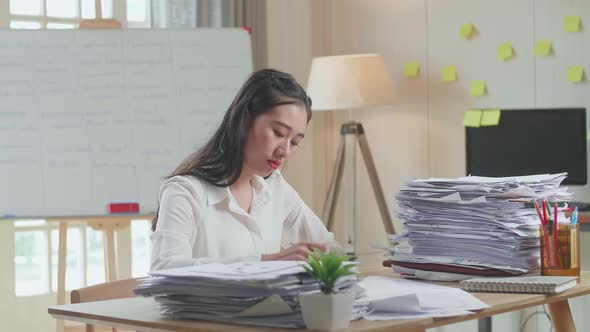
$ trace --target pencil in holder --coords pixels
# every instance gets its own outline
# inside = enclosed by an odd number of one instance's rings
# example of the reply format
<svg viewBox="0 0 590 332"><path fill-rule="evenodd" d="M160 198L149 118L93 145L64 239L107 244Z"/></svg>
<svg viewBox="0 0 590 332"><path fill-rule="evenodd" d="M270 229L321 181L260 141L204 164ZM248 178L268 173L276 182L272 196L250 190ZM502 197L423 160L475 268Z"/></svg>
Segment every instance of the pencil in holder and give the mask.
<svg viewBox="0 0 590 332"><path fill-rule="evenodd" d="M549 276L580 276L580 255L579 224L562 223L558 224L556 229L554 223L549 223L546 225L541 225L540 233L541 263L541 274Z"/></svg>

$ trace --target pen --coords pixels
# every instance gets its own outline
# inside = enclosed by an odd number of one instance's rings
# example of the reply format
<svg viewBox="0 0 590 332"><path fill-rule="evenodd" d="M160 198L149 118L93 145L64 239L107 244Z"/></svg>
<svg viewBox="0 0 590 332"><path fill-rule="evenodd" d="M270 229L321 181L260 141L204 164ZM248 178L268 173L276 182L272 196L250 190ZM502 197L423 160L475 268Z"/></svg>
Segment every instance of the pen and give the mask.
<svg viewBox="0 0 590 332"><path fill-rule="evenodd" d="M546 225L546 223L541 214L539 206L536 200L534 200L534 203L537 214L540 221L542 225Z"/></svg>
<svg viewBox="0 0 590 332"><path fill-rule="evenodd" d="M543 214L544 224L546 225L548 220L547 217L547 211L546 204L547 204L545 199L543 197L542 202Z"/></svg>
<svg viewBox="0 0 590 332"><path fill-rule="evenodd" d="M550 212L550 203L543 197L543 212L546 223L549 224L548 229L548 238L547 240L549 244L549 249L550 265L554 267L554 264L558 264L557 243L556 239L557 231L557 226L554 220L549 220Z"/></svg>
<svg viewBox="0 0 590 332"><path fill-rule="evenodd" d="M556 264L561 265L561 263L562 259L560 259L561 255L559 246L558 235L559 230L558 219L557 210L558 206L557 201L554 205L553 222L553 234L554 250L555 260ZM549 203L548 202L548 207L550 207ZM549 211L551 211L550 208Z"/></svg>
<svg viewBox="0 0 590 332"><path fill-rule="evenodd" d="M546 225L548 224L547 213L546 201L545 198L542 198L542 204L543 216L542 220L543 228L543 232L544 236L543 237L546 249L545 251L547 260L549 264L549 266L553 266L553 257L552 253L553 251L552 246L552 242L550 239L551 234L550 232L550 228Z"/></svg>
<svg viewBox="0 0 590 332"><path fill-rule="evenodd" d="M572 226L576 224L577 223L578 215L578 207L575 207L573 212L572 215L571 220L571 224Z"/></svg>

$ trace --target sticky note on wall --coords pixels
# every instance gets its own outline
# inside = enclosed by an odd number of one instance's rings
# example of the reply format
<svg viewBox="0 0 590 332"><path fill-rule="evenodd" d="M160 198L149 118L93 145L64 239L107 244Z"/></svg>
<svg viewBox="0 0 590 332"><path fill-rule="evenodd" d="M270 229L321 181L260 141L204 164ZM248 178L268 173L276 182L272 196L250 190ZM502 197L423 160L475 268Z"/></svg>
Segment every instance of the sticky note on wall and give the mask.
<svg viewBox="0 0 590 332"><path fill-rule="evenodd" d="M453 82L457 80L457 74L455 66L454 66L450 65L452 66L447 66L443 67L442 72L442 82Z"/></svg>
<svg viewBox="0 0 590 332"><path fill-rule="evenodd" d="M498 126L500 121L501 113L502 112L498 109L487 109L489 110L485 110L482 112L481 121L481 126Z"/></svg>
<svg viewBox="0 0 590 332"><path fill-rule="evenodd" d="M564 20L564 25L563 27L565 32L579 32L581 29L581 20L580 16L569 15L571 16L566 16Z"/></svg>
<svg viewBox="0 0 590 332"><path fill-rule="evenodd" d="M403 72L404 76L409 77L417 77L419 73L420 66L418 62L412 61L406 64Z"/></svg>
<svg viewBox="0 0 590 332"><path fill-rule="evenodd" d="M505 42L507 43L500 44L497 48L497 56L499 60L504 61L505 61L513 57L513 55L514 55L512 46L510 42Z"/></svg>
<svg viewBox="0 0 590 332"><path fill-rule="evenodd" d="M549 40L537 40L535 44L535 55L540 56L547 56L551 55L552 49L552 42Z"/></svg>
<svg viewBox="0 0 590 332"><path fill-rule="evenodd" d="M569 66L568 69L567 77L567 81L573 83L579 83L583 81L584 77L584 67L582 66Z"/></svg>
<svg viewBox="0 0 590 332"><path fill-rule="evenodd" d="M487 94L486 84L485 81L481 80L475 80L471 82L470 93L471 96L483 96Z"/></svg>
<svg viewBox="0 0 590 332"><path fill-rule="evenodd" d="M469 39L473 37L475 30L474 25L470 22L465 24L460 28L459 36L465 39Z"/></svg>
<svg viewBox="0 0 590 332"><path fill-rule="evenodd" d="M466 110L464 114L464 116L463 123L465 127L480 127L481 124L482 112L481 110Z"/></svg>

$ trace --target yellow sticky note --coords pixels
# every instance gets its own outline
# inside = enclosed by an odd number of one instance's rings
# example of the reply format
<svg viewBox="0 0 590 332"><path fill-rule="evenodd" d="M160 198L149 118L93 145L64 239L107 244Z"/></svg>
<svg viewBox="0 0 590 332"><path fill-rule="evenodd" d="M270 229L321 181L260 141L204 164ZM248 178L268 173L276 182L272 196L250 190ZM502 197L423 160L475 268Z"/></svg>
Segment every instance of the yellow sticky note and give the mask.
<svg viewBox="0 0 590 332"><path fill-rule="evenodd" d="M417 62L413 61L411 62L409 62L406 64L403 72L404 76L409 77L414 77L418 76L420 66Z"/></svg>
<svg viewBox="0 0 590 332"><path fill-rule="evenodd" d="M453 82L457 80L457 75L455 66L454 66L450 65L452 66L447 66L443 67L442 72L442 82Z"/></svg>
<svg viewBox="0 0 590 332"><path fill-rule="evenodd" d="M570 15L571 16L566 16L564 20L564 25L563 27L565 32L579 32L581 28L581 20L580 16Z"/></svg>
<svg viewBox="0 0 590 332"><path fill-rule="evenodd" d="M471 96L482 96L486 95L487 91L486 90L486 85L485 81L481 80L475 80L471 82L470 93Z"/></svg>
<svg viewBox="0 0 590 332"><path fill-rule="evenodd" d="M501 111L498 109L491 109L487 110L484 110L482 114L481 122L481 126L497 126L499 123L501 115Z"/></svg>
<svg viewBox="0 0 590 332"><path fill-rule="evenodd" d="M587 134L587 140L590 140L590 130Z"/></svg>
<svg viewBox="0 0 590 332"><path fill-rule="evenodd" d="M573 83L581 83L584 78L584 67L582 66L570 66L568 69L567 77L567 81Z"/></svg>
<svg viewBox="0 0 590 332"><path fill-rule="evenodd" d="M470 39L473 36L474 32L474 27L472 23L470 22L465 24L460 28L460 32L459 34L462 38L466 39Z"/></svg>
<svg viewBox="0 0 590 332"><path fill-rule="evenodd" d="M535 55L540 56L548 56L551 54L552 48L552 42L549 40L537 40L535 46Z"/></svg>
<svg viewBox="0 0 590 332"><path fill-rule="evenodd" d="M513 50L512 46L510 42L505 42L507 43L500 44L497 48L497 56L499 60L505 61L509 59L513 56Z"/></svg>
<svg viewBox="0 0 590 332"><path fill-rule="evenodd" d="M481 110L466 110L464 114L464 118L463 122L465 127L480 127L481 124L482 112Z"/></svg>

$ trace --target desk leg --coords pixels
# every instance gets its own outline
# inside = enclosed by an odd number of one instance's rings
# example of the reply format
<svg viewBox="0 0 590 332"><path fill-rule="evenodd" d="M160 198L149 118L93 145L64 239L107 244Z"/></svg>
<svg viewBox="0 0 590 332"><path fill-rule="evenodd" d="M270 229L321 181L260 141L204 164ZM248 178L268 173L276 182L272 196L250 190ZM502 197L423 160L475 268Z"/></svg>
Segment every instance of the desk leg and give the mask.
<svg viewBox="0 0 590 332"><path fill-rule="evenodd" d="M567 300L562 300L560 301L554 302L547 305L554 329L555 332L575 332L576 330L575 324L570 310L569 304Z"/></svg>
<svg viewBox="0 0 590 332"><path fill-rule="evenodd" d="M114 231L113 227L104 227L105 235L105 241L104 246L105 252L106 277L106 281L113 281L117 280L117 265L115 253L115 244Z"/></svg>
<svg viewBox="0 0 590 332"><path fill-rule="evenodd" d="M58 257L58 264L57 287L57 301L58 305L65 304L65 287L67 248L67 231L68 225L67 221L60 221L59 224ZM59 319L56 322L56 332L64 332L64 321Z"/></svg>

